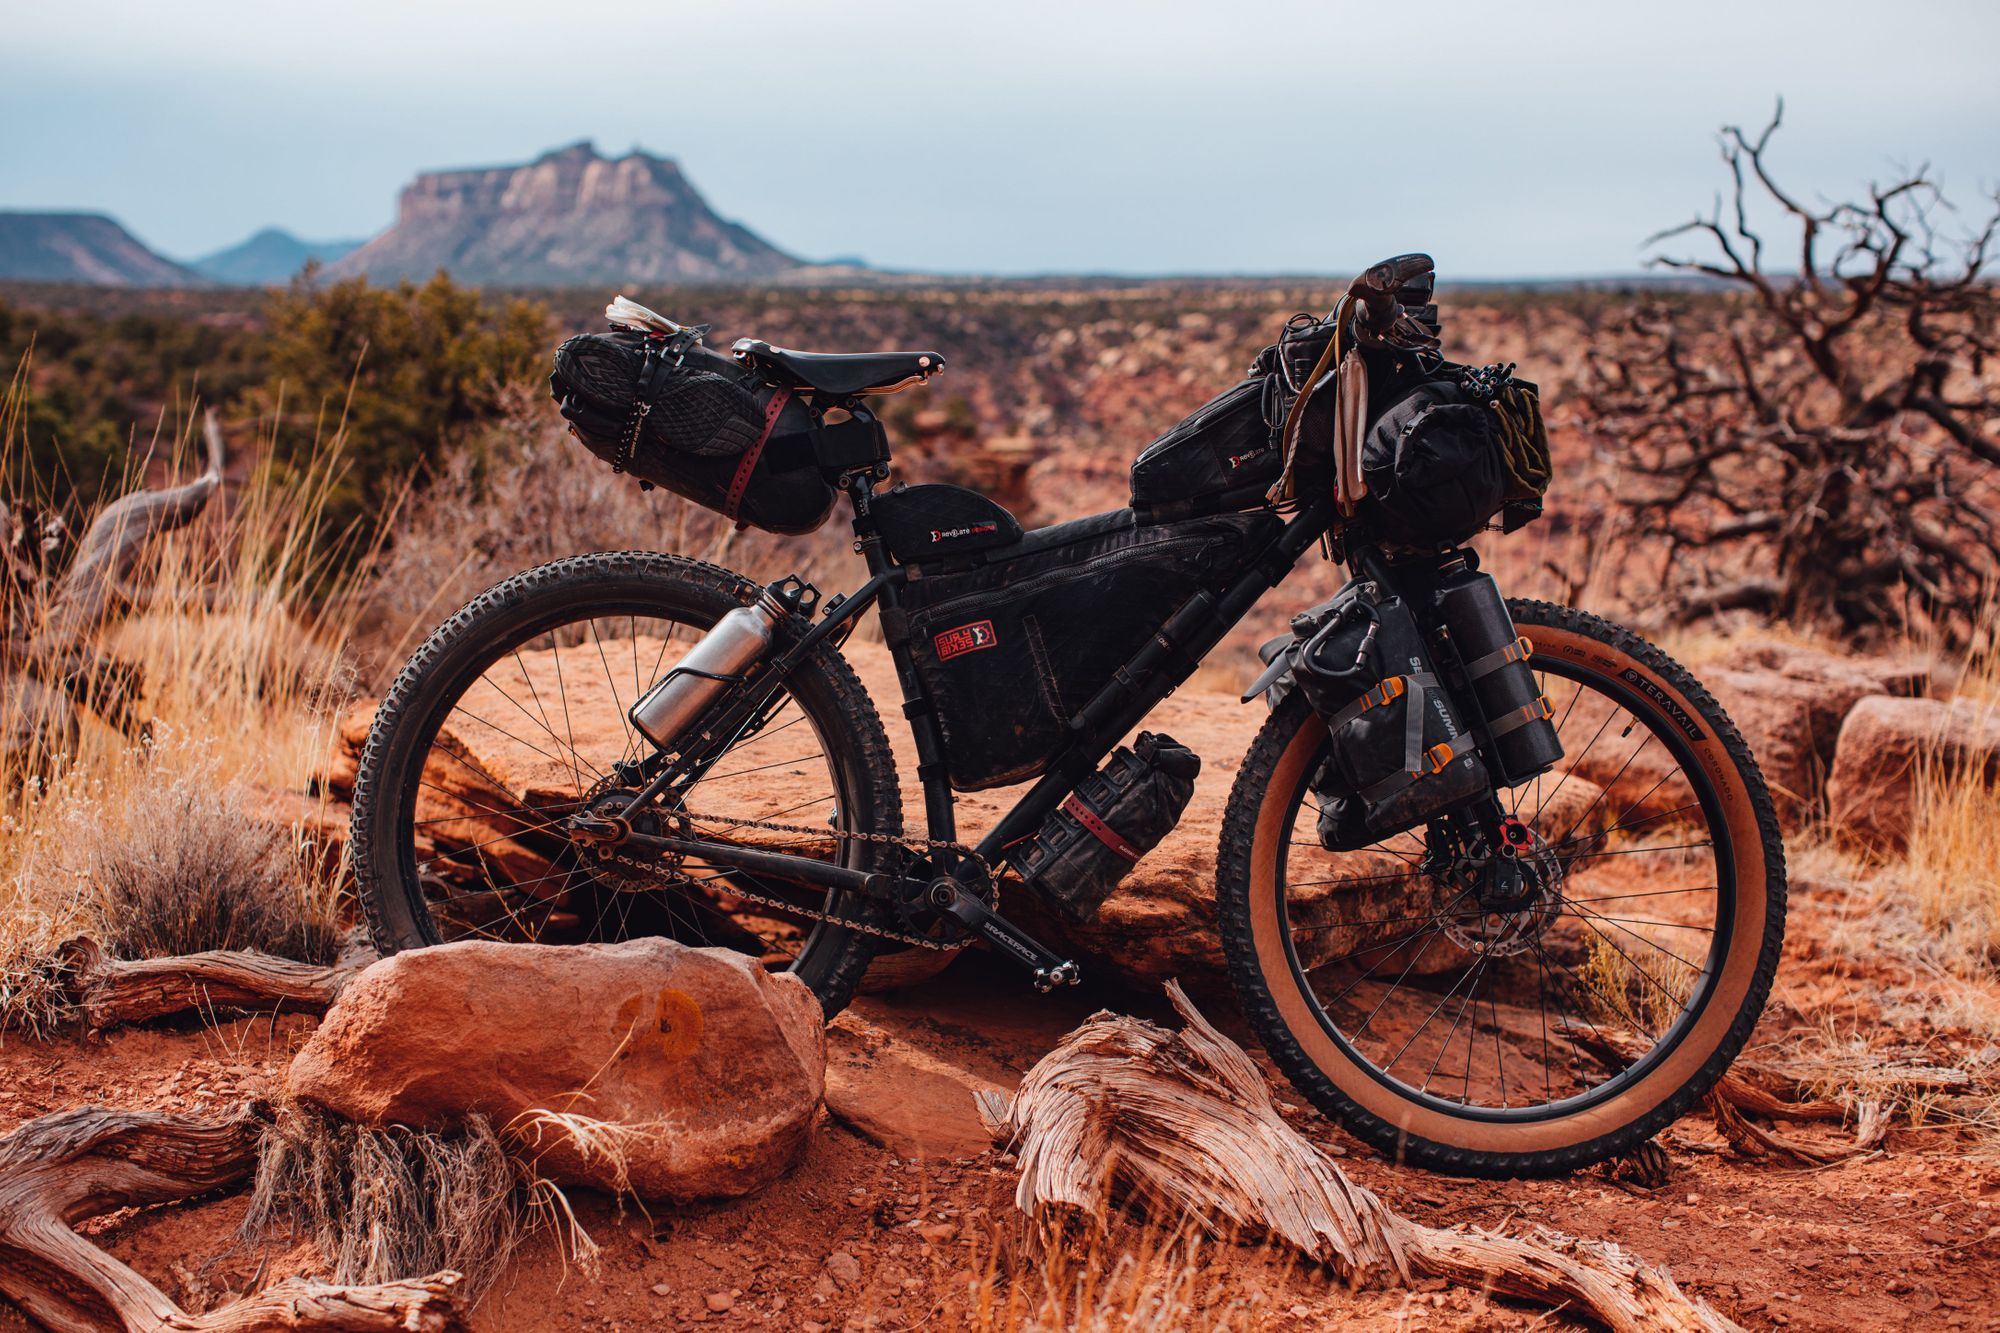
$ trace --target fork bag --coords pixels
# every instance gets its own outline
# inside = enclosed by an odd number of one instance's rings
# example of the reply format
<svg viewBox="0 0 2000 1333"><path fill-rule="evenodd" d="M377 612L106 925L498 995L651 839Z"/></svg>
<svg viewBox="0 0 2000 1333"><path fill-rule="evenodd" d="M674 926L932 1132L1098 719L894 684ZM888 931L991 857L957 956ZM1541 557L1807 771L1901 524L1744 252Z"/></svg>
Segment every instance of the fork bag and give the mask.
<svg viewBox="0 0 2000 1333"><path fill-rule="evenodd" d="M1488 772L1437 675L1409 606L1369 580L1352 582L1296 651L1292 678L1330 730L1330 754L1314 786L1321 805L1319 831L1323 843L1334 850L1359 847L1421 824L1489 790Z"/></svg>

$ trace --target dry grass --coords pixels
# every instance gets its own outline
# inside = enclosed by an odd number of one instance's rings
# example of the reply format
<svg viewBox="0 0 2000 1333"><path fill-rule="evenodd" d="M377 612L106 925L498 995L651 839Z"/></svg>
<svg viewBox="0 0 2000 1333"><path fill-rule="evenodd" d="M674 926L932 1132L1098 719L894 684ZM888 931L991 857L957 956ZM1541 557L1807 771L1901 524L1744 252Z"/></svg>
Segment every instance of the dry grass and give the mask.
<svg viewBox="0 0 2000 1333"><path fill-rule="evenodd" d="M1913 819L1903 874L1918 916L1944 962L1955 969L1988 972L2000 957L2000 793L1992 763L1978 759L1956 761L1941 743L1920 754L1914 779ZM2000 649L1990 644L1968 657L1958 678L1957 696L1979 702L1976 724L1982 727L2000 714Z"/></svg>
<svg viewBox="0 0 2000 1333"><path fill-rule="evenodd" d="M254 1243L286 1231L311 1237L338 1283L375 1283L411 1278L449 1269L463 1274L466 1297L475 1302L504 1271L527 1230L518 1169L490 1124L476 1115L454 1133L355 1126L303 1106L293 1106L266 1132L243 1236Z"/></svg>
<svg viewBox="0 0 2000 1333"><path fill-rule="evenodd" d="M70 728L40 730L0 760L0 1029L43 1030L64 1015L51 952L68 935L88 931L126 956L209 947L260 947L314 959L328 956L333 938L335 872L304 828L312 822L297 804L279 807L272 793L305 791L350 685L343 657L349 583L333 571L345 553L338 536L321 533L323 499L339 475L344 439L336 429L301 470L279 471L266 440L255 445L260 462L226 501L219 497L195 525L154 539L127 584L126 604L96 636L102 661L119 663L136 676L136 731L81 708ZM20 478L20 398L0 409L0 474ZM17 675L0 683L0 730L15 735L33 695ZM83 679L74 690L85 699L101 694L102 682ZM85 529L94 514L87 511L63 519L73 532ZM46 497L13 495L17 511ZM179 450L185 458L193 431L191 418Z"/></svg>
<svg viewBox="0 0 2000 1333"><path fill-rule="evenodd" d="M1217 1330L1271 1326L1270 1292L1297 1274L1296 1259L1190 1233L1129 1224L1046 1229L1015 1216L992 1230L959 1273L939 1280L943 1323L987 1333L1173 1333L1193 1327Z"/></svg>
<svg viewBox="0 0 2000 1333"><path fill-rule="evenodd" d="M132 781L113 801L72 803L62 811L55 858L85 902L101 942L117 958L162 957L214 949L250 949L316 963L329 963L338 952L339 888L300 833L256 811L257 795L240 780L227 779L212 743L189 743L185 756L156 743L154 752L136 766Z"/></svg>

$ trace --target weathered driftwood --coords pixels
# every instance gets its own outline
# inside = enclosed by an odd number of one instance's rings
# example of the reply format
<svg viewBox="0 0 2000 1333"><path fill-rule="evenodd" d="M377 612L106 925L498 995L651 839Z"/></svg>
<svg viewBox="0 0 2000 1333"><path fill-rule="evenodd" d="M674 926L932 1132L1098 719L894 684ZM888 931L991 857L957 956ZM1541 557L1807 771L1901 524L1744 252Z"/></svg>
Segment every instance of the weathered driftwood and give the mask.
<svg viewBox="0 0 2000 1333"><path fill-rule="evenodd" d="M137 1023L191 1010L244 1009L323 1013L370 956L351 957L329 966L317 966L253 951L217 951L137 961L108 960L95 940L79 936L62 946L70 977L69 988L90 1027L97 1029Z"/></svg>
<svg viewBox="0 0 2000 1333"><path fill-rule="evenodd" d="M437 1333L464 1328L453 1293L458 1276L447 1272L416 1281L347 1287L291 1278L206 1315L190 1315L140 1274L74 1232L77 1222L118 1209L168 1202L237 1187L247 1181L255 1166L265 1108L244 1102L220 1120L154 1112L79 1108L31 1120L0 1140L0 1291L34 1319L61 1333L100 1333L104 1331L219 1333L275 1328L353 1333L396 1330Z"/></svg>
<svg viewBox="0 0 2000 1333"><path fill-rule="evenodd" d="M191 524L221 487L225 463L224 440L213 412L203 418L208 468L192 482L166 489L137 491L102 508L83 535L66 568L57 577L25 549L31 533L12 509L0 504L0 610L4 610L4 634L0 634L0 757L39 764L73 747L83 714L93 714L112 727L136 737L146 733L137 709L142 683L138 668L99 649L96 633L119 605L140 596L129 580L139 556L154 535Z"/></svg>
<svg viewBox="0 0 2000 1333"><path fill-rule="evenodd" d="M1794 1064L1745 1059L1737 1061L1705 1098L1704 1106L1733 1150L1746 1157L1778 1156L1809 1165L1825 1165L1876 1149L1885 1138L1899 1095L1968 1087L1972 1077L1963 1070L1905 1063L1872 1063L1854 1072L1883 1094L1836 1101L1815 1095L1814 1088L1841 1072L1839 1066ZM1752 1116L1774 1121L1840 1123L1854 1119L1855 1137L1851 1144L1807 1144L1756 1123ZM1596 1050L1602 1057L1627 1064L1644 1053L1641 1043L1613 1032L1570 1033L1579 1046Z"/></svg>
<svg viewBox="0 0 2000 1333"><path fill-rule="evenodd" d="M224 442L214 411L203 416L208 468L191 482L161 490L142 490L122 497L101 509L79 543L77 551L55 587L38 648L45 652L72 648L101 623L125 584L144 546L154 535L186 526L197 517L220 488L226 460Z"/></svg>
<svg viewBox="0 0 2000 1333"><path fill-rule="evenodd" d="M1283 1121L1254 1062L1201 1016L1176 984L1167 989L1186 1026L1177 1033L1128 1017L1100 1012L1030 1070L1015 1095L980 1094L980 1112L996 1138L1010 1143L1021 1159L1016 1202L1027 1215L1045 1221L1102 1219L1113 1202L1128 1202L1198 1224L1212 1233L1289 1245L1349 1281L1433 1276L1490 1291L1581 1309L1615 1330L1730 1330L1738 1326L1679 1289L1670 1276L1610 1244L1580 1240L1542 1229L1529 1238L1421 1225L1394 1212Z"/></svg>

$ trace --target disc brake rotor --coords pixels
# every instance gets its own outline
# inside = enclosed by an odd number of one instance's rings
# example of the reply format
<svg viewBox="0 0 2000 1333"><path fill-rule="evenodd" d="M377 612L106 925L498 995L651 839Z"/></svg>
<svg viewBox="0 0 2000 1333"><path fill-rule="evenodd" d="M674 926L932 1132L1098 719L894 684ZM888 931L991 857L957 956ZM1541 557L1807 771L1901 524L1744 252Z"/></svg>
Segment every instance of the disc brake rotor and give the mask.
<svg viewBox="0 0 2000 1333"><path fill-rule="evenodd" d="M1544 839L1531 834L1525 846L1511 856L1501 855L1459 859L1446 876L1456 890L1444 908L1443 932L1450 941L1475 954L1504 957L1521 953L1534 946L1560 914L1563 904L1563 870L1561 861ZM1491 877L1512 872L1522 877L1515 904L1502 909L1486 906L1495 899L1490 890Z"/></svg>

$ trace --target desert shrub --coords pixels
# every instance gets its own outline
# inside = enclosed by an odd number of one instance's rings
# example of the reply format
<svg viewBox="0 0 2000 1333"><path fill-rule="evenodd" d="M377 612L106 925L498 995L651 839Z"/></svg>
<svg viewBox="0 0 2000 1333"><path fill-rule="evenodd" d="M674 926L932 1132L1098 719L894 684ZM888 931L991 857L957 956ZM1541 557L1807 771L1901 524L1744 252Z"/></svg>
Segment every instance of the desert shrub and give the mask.
<svg viewBox="0 0 2000 1333"><path fill-rule="evenodd" d="M421 286L373 287L360 278L321 288L304 282L273 297L266 318L264 402L283 422L274 444L279 459L291 464L313 456L316 443L336 428L352 439L347 467L325 496L333 531L358 522L365 530L388 514L407 484L423 485L466 429L496 416L507 388L545 375L553 340L547 315L540 306L519 300L488 304L475 289L458 286L441 274Z"/></svg>
<svg viewBox="0 0 2000 1333"><path fill-rule="evenodd" d="M99 939L116 957L161 957L218 949L255 950L316 963L332 962L339 941L338 898L325 876L315 871L315 848L302 844L294 830L257 810L257 795L223 775L220 764L211 755L179 765L148 759L97 819L76 819L61 854L76 858Z"/></svg>
<svg viewBox="0 0 2000 1333"><path fill-rule="evenodd" d="M80 627L47 670L32 645L57 623L34 570L8 567L8 621L0 672L0 739L28 741L0 746L0 1027L45 1028L64 1013L58 947L71 934L92 933L121 955L215 947L259 947L325 960L333 946L335 869L305 833L321 821L303 793L327 751L333 718L348 695L342 585L328 582L314 550L327 482L337 472L330 454L297 471L256 465L225 511L211 507L197 524L151 536L103 612ZM0 463L11 462L23 446L17 413L0 404ZM23 728L23 701L39 698L62 715L60 727ZM77 513L86 527L99 510L90 505Z"/></svg>
<svg viewBox="0 0 2000 1333"><path fill-rule="evenodd" d="M256 343L241 321L195 319L180 311L99 313L75 310L32 309L0 299L0 366L11 367L24 401L9 459L8 495L18 494L26 474L59 506L88 505L142 465L149 455L171 447L174 433L170 423L187 417L195 392L210 401L229 402L260 377Z"/></svg>

